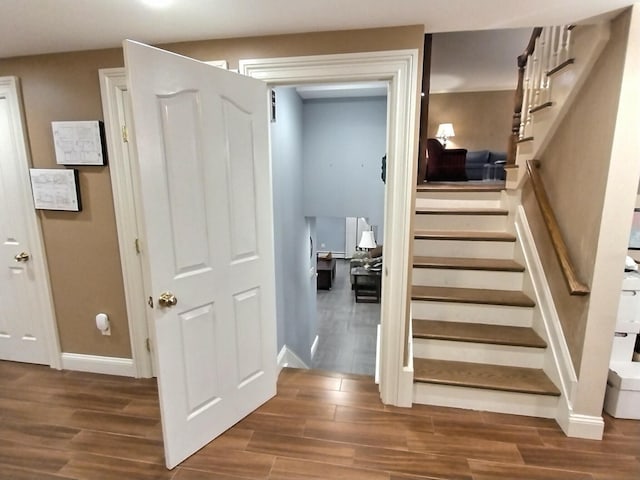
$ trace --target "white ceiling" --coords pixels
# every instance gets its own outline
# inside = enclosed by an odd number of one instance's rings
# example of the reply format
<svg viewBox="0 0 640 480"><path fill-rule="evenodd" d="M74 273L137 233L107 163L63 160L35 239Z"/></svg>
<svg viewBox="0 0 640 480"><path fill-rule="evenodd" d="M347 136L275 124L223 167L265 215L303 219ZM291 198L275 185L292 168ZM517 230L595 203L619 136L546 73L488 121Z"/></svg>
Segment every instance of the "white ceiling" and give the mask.
<svg viewBox="0 0 640 480"><path fill-rule="evenodd" d="M43 53L117 47L125 37L152 44L177 41L288 33L424 24L426 32L442 32L527 27L575 22L633 4L633 0L348 0L166 0L166 8L151 8L141 0L0 0L0 58Z"/></svg>

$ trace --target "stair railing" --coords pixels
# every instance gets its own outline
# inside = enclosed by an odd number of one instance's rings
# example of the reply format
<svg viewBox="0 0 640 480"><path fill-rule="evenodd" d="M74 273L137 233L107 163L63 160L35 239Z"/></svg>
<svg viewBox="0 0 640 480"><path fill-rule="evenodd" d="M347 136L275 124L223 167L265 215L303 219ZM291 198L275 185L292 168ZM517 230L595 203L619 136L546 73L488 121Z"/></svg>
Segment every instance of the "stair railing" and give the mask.
<svg viewBox="0 0 640 480"><path fill-rule="evenodd" d="M556 255L568 289L571 295L575 295L582 296L590 293L589 287L578 279L575 268L569 255L568 249L565 243L556 218L550 203L540 174L538 170L539 166L539 162L535 160L529 160L527 163L527 169L536 198Z"/></svg>
<svg viewBox="0 0 640 480"><path fill-rule="evenodd" d="M507 164L514 165L516 161L517 143L531 139L532 114L552 105L551 96L551 76L565 66L574 62L571 52L571 35L574 25L564 25L549 27L535 27L525 50L517 59L518 71L518 82L516 90L514 111Z"/></svg>

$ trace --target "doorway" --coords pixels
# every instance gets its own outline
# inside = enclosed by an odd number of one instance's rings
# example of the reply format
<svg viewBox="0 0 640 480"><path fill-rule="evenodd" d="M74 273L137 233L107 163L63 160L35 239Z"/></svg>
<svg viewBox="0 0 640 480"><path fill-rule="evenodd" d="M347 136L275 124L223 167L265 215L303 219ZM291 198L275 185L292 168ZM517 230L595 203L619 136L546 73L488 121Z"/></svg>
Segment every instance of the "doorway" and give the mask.
<svg viewBox="0 0 640 480"><path fill-rule="evenodd" d="M384 184L381 173L382 160L387 148L387 82L353 82L274 87L275 118L271 121L271 138L278 323L278 347L281 352L280 365L318 368L342 372L375 375L377 329L380 319L380 295L374 296L366 303L352 289L351 267L366 265L363 258L351 260L359 241L358 231L347 226L359 224L356 217L368 217L380 245L384 234ZM377 285L381 285L381 270L370 274ZM366 252L360 251L354 257L363 257Z"/></svg>
<svg viewBox="0 0 640 480"><path fill-rule="evenodd" d="M0 77L0 206L0 246L3 272L0 276L0 359L14 361L49 365L54 368L60 368L60 352L50 289L47 265L40 227L31 192L29 169L31 163L24 133L21 96L18 80L13 77Z"/></svg>
<svg viewBox="0 0 640 480"><path fill-rule="evenodd" d="M384 81L389 83L388 118L388 140L387 184L384 212L386 230L395 232L393 236L385 235L385 265L382 282L387 284L381 302L380 386L382 401L392 404L406 404L410 396L413 374L404 361L404 348L408 314L407 295L409 269L407 259L409 255L413 184L415 180L414 156L416 139L415 125L417 101L418 51L414 50L395 51L252 60L240 61L240 73L261 79L274 86L318 82ZM123 143L118 115L118 101L114 92L126 84L123 68L100 73L107 134L110 150L118 151ZM136 232L135 218L131 213L134 199L126 193L129 187L121 162L114 154L110 162L117 220L119 237L125 232ZM140 367L146 361L151 365L146 347L149 336L145 317L130 315L132 350L138 376L151 376L151 367L146 371ZM135 263L134 236L120 239L127 247L123 256L133 256L133 262L122 267L126 285L137 285L140 269L136 273ZM109 82L103 78L116 78L120 75L122 82L119 88L116 80ZM145 291L142 285L138 284L137 288Z"/></svg>

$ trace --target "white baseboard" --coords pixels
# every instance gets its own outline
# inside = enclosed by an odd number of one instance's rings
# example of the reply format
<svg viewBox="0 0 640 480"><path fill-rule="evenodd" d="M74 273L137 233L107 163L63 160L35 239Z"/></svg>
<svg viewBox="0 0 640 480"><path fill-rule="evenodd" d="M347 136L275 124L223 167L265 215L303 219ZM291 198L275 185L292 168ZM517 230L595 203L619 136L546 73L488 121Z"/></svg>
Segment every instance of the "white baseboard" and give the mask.
<svg viewBox="0 0 640 480"><path fill-rule="evenodd" d="M285 344L280 351L277 357L278 371L285 367L297 368L306 369L310 368L291 350Z"/></svg>
<svg viewBox="0 0 640 480"><path fill-rule="evenodd" d="M314 340L310 349L310 358L313 360L317 351L319 341L319 337L317 334Z"/></svg>
<svg viewBox="0 0 640 480"><path fill-rule="evenodd" d="M536 301L544 326L548 347L548 351L554 359L548 363L552 363L556 368L545 368L545 372L554 380L558 382L567 411L571 410L577 384L577 378L563 330L539 255L538 255L532 231L530 229L524 208L519 205L516 217L516 231L522 247L528 272L535 291Z"/></svg>
<svg viewBox="0 0 640 480"><path fill-rule="evenodd" d="M317 251L317 254L320 255L324 255L330 253L331 253L332 258L343 259L347 258L345 252L325 251Z"/></svg>
<svg viewBox="0 0 640 480"><path fill-rule="evenodd" d="M600 416L592 416L577 414L567 409L565 405L560 404L556 418L556 420L565 434L569 437L596 440L602 440L604 431L604 419Z"/></svg>
<svg viewBox="0 0 640 480"><path fill-rule="evenodd" d="M128 358L110 357L62 352L61 356L61 363L62 369L67 370L80 371L94 373L133 377L137 376L133 359Z"/></svg>

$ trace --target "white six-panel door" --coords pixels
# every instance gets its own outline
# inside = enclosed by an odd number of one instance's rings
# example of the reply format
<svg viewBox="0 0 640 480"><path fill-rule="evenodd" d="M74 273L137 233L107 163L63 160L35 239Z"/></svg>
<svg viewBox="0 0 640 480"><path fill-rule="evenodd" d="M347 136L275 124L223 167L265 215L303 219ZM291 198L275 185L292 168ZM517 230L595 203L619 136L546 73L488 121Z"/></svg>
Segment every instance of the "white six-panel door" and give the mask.
<svg viewBox="0 0 640 480"><path fill-rule="evenodd" d="M0 77L0 306L0 359L50 365L59 368L58 344L47 273L45 254L36 213L32 199L29 172L30 161L24 131L19 84L15 77Z"/></svg>
<svg viewBox="0 0 640 480"><path fill-rule="evenodd" d="M138 151L140 184L153 315L166 464L172 468L274 395L276 390L276 332L271 180L268 131L267 86L262 82L128 40L124 46Z"/></svg>

